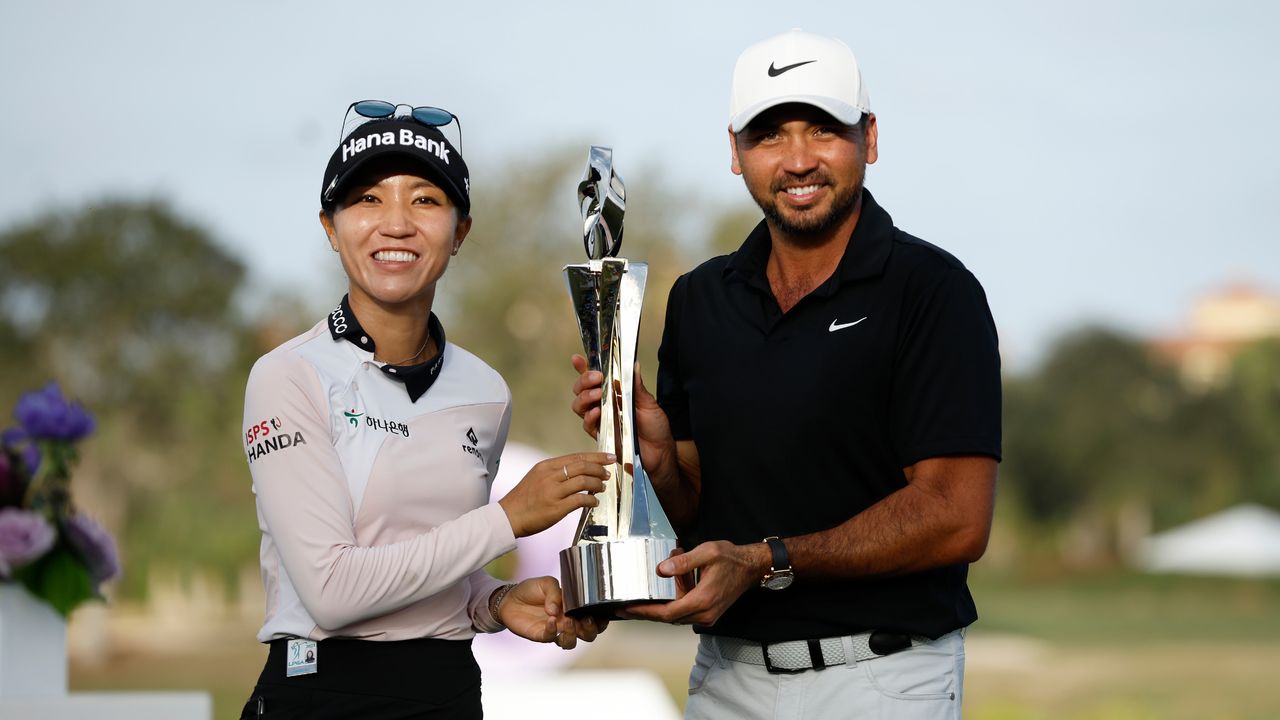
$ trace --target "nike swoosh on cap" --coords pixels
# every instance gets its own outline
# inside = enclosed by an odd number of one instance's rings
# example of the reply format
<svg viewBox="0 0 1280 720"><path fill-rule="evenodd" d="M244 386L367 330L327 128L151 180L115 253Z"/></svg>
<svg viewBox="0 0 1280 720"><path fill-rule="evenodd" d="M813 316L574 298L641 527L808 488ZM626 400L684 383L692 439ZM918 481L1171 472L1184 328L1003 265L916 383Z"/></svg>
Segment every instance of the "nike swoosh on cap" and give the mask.
<svg viewBox="0 0 1280 720"><path fill-rule="evenodd" d="M787 65L777 69L772 62L768 70L768 75L771 77L776 77L788 71L801 66L815 62L817 60L809 60Z"/></svg>

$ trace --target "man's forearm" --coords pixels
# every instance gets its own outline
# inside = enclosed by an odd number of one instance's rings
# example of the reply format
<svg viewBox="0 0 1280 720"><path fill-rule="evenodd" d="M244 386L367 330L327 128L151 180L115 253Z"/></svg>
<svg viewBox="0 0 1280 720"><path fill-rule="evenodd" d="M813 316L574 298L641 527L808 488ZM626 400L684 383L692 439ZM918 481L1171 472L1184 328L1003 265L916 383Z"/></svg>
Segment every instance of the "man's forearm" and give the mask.
<svg viewBox="0 0 1280 720"><path fill-rule="evenodd" d="M700 492L700 466L696 449L691 441L675 442L674 462L670 462L650 473L650 479L665 513L679 536L686 537L695 528Z"/></svg>
<svg viewBox="0 0 1280 720"><path fill-rule="evenodd" d="M918 479L838 526L825 531L784 539L794 569L798 577L844 578L897 575L977 560L984 552L989 534L994 503L995 461L987 458L945 458L942 466L929 468L930 476Z"/></svg>

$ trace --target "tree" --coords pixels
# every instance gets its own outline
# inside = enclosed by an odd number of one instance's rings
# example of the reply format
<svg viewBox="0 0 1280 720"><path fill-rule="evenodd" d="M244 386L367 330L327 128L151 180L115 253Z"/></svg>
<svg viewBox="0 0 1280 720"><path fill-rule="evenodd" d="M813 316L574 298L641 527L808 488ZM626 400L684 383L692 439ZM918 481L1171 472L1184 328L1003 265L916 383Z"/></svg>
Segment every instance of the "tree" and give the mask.
<svg viewBox="0 0 1280 720"><path fill-rule="evenodd" d="M1134 474L1135 456L1141 453L1143 432L1151 422L1167 418L1177 382L1156 372L1138 342L1103 329L1090 329L1073 334L1060 343L1041 370L1028 380L1008 382L1006 436L1011 453L1005 464L1009 475L1018 479L1018 494L1032 518L1043 521L1065 519L1100 495L1143 486L1144 470Z"/></svg>
<svg viewBox="0 0 1280 720"><path fill-rule="evenodd" d="M1280 508L1280 338L1271 338L1254 343L1243 350L1235 359L1227 384L1222 393L1237 419L1233 426L1240 428L1240 435L1236 438L1241 479L1241 494L1252 500Z"/></svg>
<svg viewBox="0 0 1280 720"><path fill-rule="evenodd" d="M554 451L587 448L590 444L569 408L573 372L569 362L570 355L583 350L561 268L567 264L585 262L576 192L586 153L572 147L504 170L499 190L479 190L473 203L474 227L441 284L438 306L449 339L472 351L504 375L515 398L512 437ZM686 240L675 235L683 217L698 210L697 204L681 199L641 174L625 174L628 196L621 256L650 264L638 352L648 387L654 388L656 357L668 292L676 276L690 268L682 249Z"/></svg>
<svg viewBox="0 0 1280 720"><path fill-rule="evenodd" d="M0 399L9 402L23 391L53 378L96 413L101 424L76 481L76 498L117 532L124 542L127 589L142 592L151 562L186 568L193 563L223 568L230 578L255 551L257 534L238 433L244 380L255 350L250 333L238 320L232 304L244 277L244 266L216 243L207 231L182 219L162 202L111 200L83 207L51 210L0 234L0 302L13 310L2 329L14 344L1 355Z"/></svg>
<svg viewBox="0 0 1280 720"><path fill-rule="evenodd" d="M81 398L99 404L126 403L160 412L170 408L174 373L195 374L226 368L237 329L230 303L245 274L242 265L214 243L206 231L182 220L161 202L108 201L78 210L51 210L0 235L0 302L14 310L11 319L17 337L27 343L37 365L66 378Z"/></svg>
<svg viewBox="0 0 1280 720"><path fill-rule="evenodd" d="M1245 500L1280 505L1280 341L1261 342L1239 354L1227 385L1198 391L1184 386L1173 368L1154 359L1141 341L1104 328L1086 328L1069 335L1057 344L1042 367L1026 377L1006 379L1004 485L1009 491L1004 497L1042 529L1070 530L1063 545L1092 546L1094 556L1116 559L1136 537L1124 527L1137 515L1139 531L1182 523Z"/></svg>

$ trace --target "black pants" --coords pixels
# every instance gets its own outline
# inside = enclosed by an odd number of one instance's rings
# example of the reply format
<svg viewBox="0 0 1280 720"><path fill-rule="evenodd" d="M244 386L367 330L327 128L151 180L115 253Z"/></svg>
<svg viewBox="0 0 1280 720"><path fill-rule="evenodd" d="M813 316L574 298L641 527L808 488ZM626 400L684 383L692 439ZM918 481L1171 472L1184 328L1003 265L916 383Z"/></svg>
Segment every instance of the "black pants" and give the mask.
<svg viewBox="0 0 1280 720"><path fill-rule="evenodd" d="M285 669L287 640L271 641L269 655L254 691L242 711L241 720L268 720L302 718L310 720L352 719L391 720L426 718L482 719L480 671L471 650L471 642L427 639L388 642L330 638L317 643L317 673L286 678Z"/></svg>

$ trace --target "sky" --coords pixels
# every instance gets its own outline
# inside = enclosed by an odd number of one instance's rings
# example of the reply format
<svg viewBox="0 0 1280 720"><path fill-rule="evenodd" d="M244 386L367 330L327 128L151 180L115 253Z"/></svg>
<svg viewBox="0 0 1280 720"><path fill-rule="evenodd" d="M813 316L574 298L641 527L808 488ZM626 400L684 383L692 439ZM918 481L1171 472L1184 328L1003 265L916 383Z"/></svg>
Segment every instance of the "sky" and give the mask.
<svg viewBox="0 0 1280 720"><path fill-rule="evenodd" d="M795 27L837 36L856 52L878 121L880 156L866 182L900 228L951 251L982 280L999 328L1006 363L1023 366L1042 356L1054 339L1082 323L1099 322L1150 336L1178 333L1195 298L1233 281L1280 293L1280 146L1274 129L1280 116L1280 4L1174 1L779 3L752 2L541 3L427 2L52 2L6 3L0 11L0 229L53 208L72 208L108 197L159 197L204 226L249 266L254 287L295 289L319 308L329 305L333 260L316 219L320 177L350 101L372 98L445 107L460 115L473 186L501 187L503 166L576 144L611 146L620 172L653 171L666 188L711 211L750 203L740 179L730 173L726 131L730 77L736 55L753 42ZM565 213L577 216L573 187L565 186Z"/></svg>

